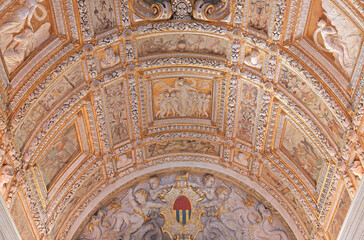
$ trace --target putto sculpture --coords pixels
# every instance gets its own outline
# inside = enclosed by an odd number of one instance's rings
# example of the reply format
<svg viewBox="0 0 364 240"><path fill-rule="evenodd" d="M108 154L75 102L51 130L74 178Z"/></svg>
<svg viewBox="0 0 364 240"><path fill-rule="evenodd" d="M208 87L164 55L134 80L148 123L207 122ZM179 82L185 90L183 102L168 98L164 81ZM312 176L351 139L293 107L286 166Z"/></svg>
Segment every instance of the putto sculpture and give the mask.
<svg viewBox="0 0 364 240"><path fill-rule="evenodd" d="M209 173L202 175L191 175L187 173L159 176L153 176L146 182L142 182L134 187L129 189L127 193L118 197L110 204L96 211L79 237L84 240L95 239L161 239L170 240L174 239L205 240L219 239L250 240L270 239L281 240L288 240L288 236L275 219L270 210L250 196L233 187L229 186L223 181Z"/></svg>

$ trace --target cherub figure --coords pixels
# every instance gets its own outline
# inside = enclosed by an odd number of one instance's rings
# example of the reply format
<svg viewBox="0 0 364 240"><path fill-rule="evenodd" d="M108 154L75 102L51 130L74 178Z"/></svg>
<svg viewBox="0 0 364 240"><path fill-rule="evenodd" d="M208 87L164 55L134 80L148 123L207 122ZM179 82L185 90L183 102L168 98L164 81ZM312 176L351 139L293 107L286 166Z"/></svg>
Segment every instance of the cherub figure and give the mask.
<svg viewBox="0 0 364 240"><path fill-rule="evenodd" d="M239 223L242 219L246 219L246 210L242 208L237 209L233 212L228 208L226 206L226 201L229 195L229 189L224 186L218 186L215 192L218 199L203 203L202 204L203 207L209 208L208 211L212 209L214 213L214 217L220 221L224 227L230 230L234 231L236 239L243 239L243 236L241 232L241 227ZM207 225L211 223L211 219L207 224ZM207 230L211 226L206 226Z"/></svg>
<svg viewBox="0 0 364 240"><path fill-rule="evenodd" d="M149 179L149 183L151 188L149 191L149 193L151 197L152 200L157 200L157 198L161 199L165 198L164 197L163 193L165 193L166 189L175 186L175 184L172 184L160 185L160 179L156 176L154 176Z"/></svg>
<svg viewBox="0 0 364 240"><path fill-rule="evenodd" d="M244 63L249 66L260 69L261 68L263 63L262 62L260 58L259 53L257 50L252 50L250 54L251 55L246 56L244 60Z"/></svg>
<svg viewBox="0 0 364 240"><path fill-rule="evenodd" d="M123 240L129 240L132 233L136 232L142 225L150 220L149 216L151 208L161 208L165 203L156 203L147 201L148 196L148 192L142 188L135 191L134 196L133 195L133 189L130 189L128 193L128 198L134 212L131 213L123 211L119 211L116 216L117 219L114 228L117 231L121 231L121 228L125 222L126 226L124 233L124 237Z"/></svg>
<svg viewBox="0 0 364 240"><path fill-rule="evenodd" d="M201 193L202 191L201 197L202 197L201 201L205 196L207 200L212 200L214 196L214 192L215 190L213 187L215 180L212 174L205 174L202 179L203 186L200 185L196 183L191 183L190 181L189 185L195 188L200 188Z"/></svg>
<svg viewBox="0 0 364 240"><path fill-rule="evenodd" d="M9 183L11 180L14 174L11 165L3 165L0 170L0 188L1 194L5 197L4 195L6 192L5 184Z"/></svg>
<svg viewBox="0 0 364 240"><path fill-rule="evenodd" d="M104 54L104 58L101 59L100 64L102 69L106 69L111 67L115 65L120 62L120 57L116 54L114 52L113 48L109 48L107 49L106 49Z"/></svg>

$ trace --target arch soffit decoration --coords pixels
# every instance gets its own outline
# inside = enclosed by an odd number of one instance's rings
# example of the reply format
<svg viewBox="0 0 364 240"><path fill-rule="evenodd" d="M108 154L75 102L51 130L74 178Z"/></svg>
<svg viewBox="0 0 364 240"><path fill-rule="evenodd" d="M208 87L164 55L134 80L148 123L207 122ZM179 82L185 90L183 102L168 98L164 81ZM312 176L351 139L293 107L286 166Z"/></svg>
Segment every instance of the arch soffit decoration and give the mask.
<svg viewBox="0 0 364 240"><path fill-rule="evenodd" d="M320 232L330 240L340 198L346 190L352 199L358 184L358 176L352 168L363 162L362 152L363 76L363 6L356 1L346 4L336 1L277 1L263 6L266 12L265 16L254 13L254 1L235 1L223 6L220 17L210 12L200 15L195 11L182 16L174 10L166 15L140 10L137 2L108 2L112 11L99 15L96 10L103 11L96 1L27 1L37 7L36 11L25 26L21 19L12 19L10 14L21 10L21 5L15 1L6 1L0 8L0 37L6 44L1 45L2 117L3 164L10 164L15 172L13 180L5 186L5 196L10 208L15 200L22 202L35 238L52 233L62 237L75 219L65 218L64 214L84 183L95 184L91 192L96 197L105 188L126 174L138 173L142 168L168 161L193 160L197 162L212 162L249 178L263 187L279 204L273 207L291 212L296 226L298 238L309 238ZM187 100L185 92L195 92L196 106L194 110L177 105ZM299 202L299 207L293 205L280 190L280 186L289 187ZM335 45L327 45L332 28L343 40ZM56 157L65 160L57 166L47 164ZM346 27L353 29L349 38L341 30ZM169 97L177 98L174 106L166 103ZM271 173L276 178L274 183L266 177ZM55 234L51 229L56 224L61 226ZM309 226L304 222L311 221L314 226ZM99 20L104 15L109 21ZM43 172L51 167L56 170ZM15 21L16 28L9 27ZM90 179L99 179L98 184ZM338 18L332 16L336 10Z"/></svg>

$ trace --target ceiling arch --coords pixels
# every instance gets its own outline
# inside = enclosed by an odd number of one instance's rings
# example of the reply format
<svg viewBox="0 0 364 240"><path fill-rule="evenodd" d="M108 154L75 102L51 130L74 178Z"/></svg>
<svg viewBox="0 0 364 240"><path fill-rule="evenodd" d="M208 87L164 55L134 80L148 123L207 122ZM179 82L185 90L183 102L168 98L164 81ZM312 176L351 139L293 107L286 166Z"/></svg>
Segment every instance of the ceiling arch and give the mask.
<svg viewBox="0 0 364 240"><path fill-rule="evenodd" d="M363 58L363 4L355 0L343 2L334 0L310 1L290 0L266 1L262 0L228 1L175 1L53 0L46 1L26 0L22 1L6 1L0 5L0 56L2 144L2 165L11 165L14 172L12 180L3 186L3 194L18 226L28 225L22 236L26 239L65 239L74 238L102 203L107 203L112 197L107 190L116 184L120 191L136 176L142 176L145 170L164 168L200 166L206 172L213 169L227 175L232 175L249 186L258 186L255 190L277 210L292 232L289 238L306 239L335 239L360 181L363 170ZM15 212L13 205L22 206L23 212ZM90 197L84 199L85 188Z"/></svg>

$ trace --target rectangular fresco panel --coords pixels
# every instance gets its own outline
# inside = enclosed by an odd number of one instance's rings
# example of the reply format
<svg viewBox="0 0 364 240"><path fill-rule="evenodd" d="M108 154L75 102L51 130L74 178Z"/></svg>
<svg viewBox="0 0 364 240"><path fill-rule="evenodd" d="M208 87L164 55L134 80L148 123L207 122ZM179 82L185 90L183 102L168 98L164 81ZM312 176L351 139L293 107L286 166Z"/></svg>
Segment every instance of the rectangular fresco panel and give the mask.
<svg viewBox="0 0 364 240"><path fill-rule="evenodd" d="M148 158L160 155L175 153L182 153L186 152L219 156L220 148L218 144L193 140L170 140L163 143L155 143L150 145L146 147L146 157Z"/></svg>
<svg viewBox="0 0 364 240"><path fill-rule="evenodd" d="M28 137L32 132L39 122L52 108L58 101L62 99L74 88L80 85L83 81L82 66L79 64L58 79L56 83L45 93L41 95L39 99L33 104L34 107L30 109L21 125L17 130L15 134L15 139L18 146L20 148L22 147Z"/></svg>
<svg viewBox="0 0 364 240"><path fill-rule="evenodd" d="M76 124L72 124L57 140L57 141L52 144L50 149L47 152L45 156L38 164L42 174L45 185L49 189L50 184L54 178L62 168L77 156L81 151L81 147L77 135Z"/></svg>
<svg viewBox="0 0 364 240"><path fill-rule="evenodd" d="M297 166L298 165L301 169L301 170L305 172L310 179L316 184L319 178L321 169L322 169L324 162L320 155L311 143L307 139L290 121L286 121L286 126L284 132L283 142L283 146L287 151Z"/></svg>
<svg viewBox="0 0 364 240"><path fill-rule="evenodd" d="M258 88L251 84L243 83L242 86L240 102L238 114L238 125L237 130L236 137L246 141L250 143L252 142L253 135L257 112L258 98Z"/></svg>
<svg viewBox="0 0 364 240"><path fill-rule="evenodd" d="M264 167L262 173L263 178L277 190L289 203L289 206L291 206L297 214L297 215L303 222L306 227L309 234L313 232L314 226L315 228L314 222L311 221L307 215L300 202L294 195L290 189L282 182L280 178L275 175L272 171L267 168Z"/></svg>
<svg viewBox="0 0 364 240"><path fill-rule="evenodd" d="M322 124L338 145L342 145L344 132L339 123L325 104L320 97L316 95L309 85L298 76L286 67L282 66L280 77L282 85L292 94L315 115Z"/></svg>
<svg viewBox="0 0 364 240"><path fill-rule="evenodd" d="M22 239L23 240L34 240L36 239L33 233L31 228L20 198L19 197L17 193L16 196L14 200L12 208L11 207L10 212L17 228Z"/></svg>
<svg viewBox="0 0 364 240"><path fill-rule="evenodd" d="M188 117L209 118L211 117L212 101L212 81L210 80L195 79L189 78L175 78L171 79L152 80L152 94L154 114L154 119L160 119L178 117Z"/></svg>
<svg viewBox="0 0 364 240"><path fill-rule="evenodd" d="M95 34L97 34L108 30L116 26L115 8L113 0L91 0L90 3L91 10L92 24Z"/></svg>
<svg viewBox="0 0 364 240"><path fill-rule="evenodd" d="M105 87L104 90L105 99L106 103L107 115L109 123L109 127L112 141L113 145L129 139L128 130L127 109L125 97L124 86L124 81L119 81Z"/></svg>
<svg viewBox="0 0 364 240"><path fill-rule="evenodd" d="M336 209L336 212L330 227L328 231L329 235L332 240L337 239L338 236L341 228L351 204L351 199L348 192L344 186L344 188L343 193L342 193L340 201Z"/></svg>
<svg viewBox="0 0 364 240"><path fill-rule="evenodd" d="M269 0L251 0L249 3L249 9L248 26L257 30L265 34L267 34L268 33L269 21L273 4L273 1Z"/></svg>
<svg viewBox="0 0 364 240"><path fill-rule="evenodd" d="M152 54L165 54L178 53L203 54L212 55L224 59L228 56L227 52L229 44L227 39L222 38L208 35L194 34L189 33L187 34L172 34L156 35L138 39L137 41L138 57L140 58L148 56Z"/></svg>

